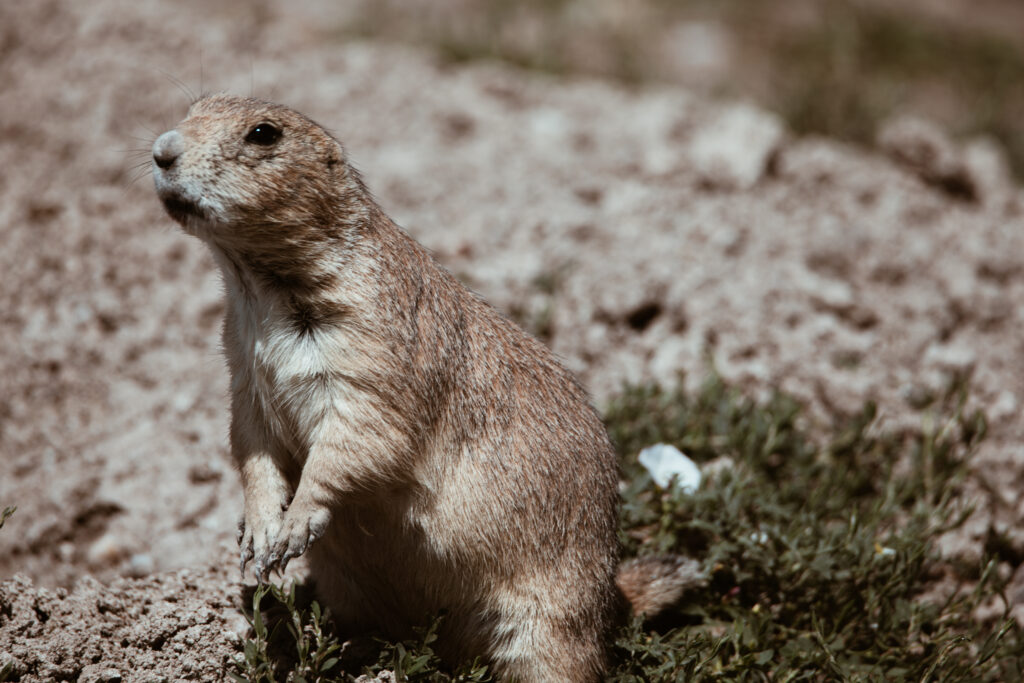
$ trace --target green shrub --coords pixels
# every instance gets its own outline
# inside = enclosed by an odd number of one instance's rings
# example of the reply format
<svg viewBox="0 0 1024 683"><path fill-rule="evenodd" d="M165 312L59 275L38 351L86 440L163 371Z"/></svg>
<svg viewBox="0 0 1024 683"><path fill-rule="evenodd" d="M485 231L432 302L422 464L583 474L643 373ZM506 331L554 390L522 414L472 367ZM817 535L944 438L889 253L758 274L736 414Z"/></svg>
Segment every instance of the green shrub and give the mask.
<svg viewBox="0 0 1024 683"><path fill-rule="evenodd" d="M766 680L824 680L947 681L1020 680L1024 656L1020 630L1010 620L994 625L977 624L971 612L1000 593L994 557L956 586L936 589L936 576L957 574L934 551L935 538L961 524L969 512L957 497L969 455L986 431L982 415L964 413L964 392L953 392L936 414L923 416L921 429L901 434L876 433L874 405L834 426L826 437L812 438L801 424L799 406L781 394L762 404L753 403L713 376L696 397L650 387L630 389L615 401L606 415L610 432L624 448L623 469L626 476L621 529L627 553L677 552L702 559L711 581L680 605L673 627L656 631L634 622L617 640L615 681ZM640 446L656 441L671 442L699 462L727 456L730 460L693 495L658 489L634 457Z"/></svg>

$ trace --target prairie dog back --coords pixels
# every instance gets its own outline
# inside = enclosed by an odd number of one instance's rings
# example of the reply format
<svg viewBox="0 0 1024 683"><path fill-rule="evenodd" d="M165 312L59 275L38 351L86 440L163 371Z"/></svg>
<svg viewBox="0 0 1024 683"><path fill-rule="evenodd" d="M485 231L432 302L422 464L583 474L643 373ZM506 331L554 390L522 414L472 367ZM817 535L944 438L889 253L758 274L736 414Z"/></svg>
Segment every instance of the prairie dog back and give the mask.
<svg viewBox="0 0 1024 683"><path fill-rule="evenodd" d="M583 389L545 348L456 281L382 212L348 162L340 145L318 125L291 109L255 99L216 95L196 101L185 120L153 143L156 190L171 217L209 246L222 271L228 304L222 337L231 375L231 448L246 493L241 565L252 563L260 576L306 552L319 593L342 626L403 635L433 612L448 610L437 645L446 658L485 656L502 679L526 681L595 681L605 669L605 638L615 618L617 472L613 448Z"/></svg>

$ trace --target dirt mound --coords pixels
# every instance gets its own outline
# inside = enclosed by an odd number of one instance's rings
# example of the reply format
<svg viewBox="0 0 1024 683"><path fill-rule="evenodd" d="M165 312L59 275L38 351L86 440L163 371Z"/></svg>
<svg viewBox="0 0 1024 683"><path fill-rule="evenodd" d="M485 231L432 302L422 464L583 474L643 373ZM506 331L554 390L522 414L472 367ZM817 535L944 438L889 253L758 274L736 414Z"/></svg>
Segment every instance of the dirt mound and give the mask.
<svg viewBox="0 0 1024 683"><path fill-rule="evenodd" d="M1024 394L1024 291L1022 199L1005 174L998 149L981 140L961 147L927 126L894 122L882 139L889 157L820 140L791 140L773 116L749 106L706 103L680 90L628 90L593 81L554 81L489 65L448 69L422 53L337 39L332 6L163 4L8 1L0 6L0 229L4 238L0 300L0 503L20 506L0 534L0 577L22 572L48 591L15 579L0 587L0 647L36 676L72 676L71 666L30 645L67 627L78 676L123 676L129 668L169 672L176 645L194 654L192 678L208 679L223 666L234 586L223 548L231 546L242 495L226 455L226 376L217 348L221 292L214 266L201 245L179 233L152 194L147 151L153 138L182 117L189 102L173 83L250 93L294 106L335 130L387 210L457 275L548 342L602 402L624 382L702 378L710 355L721 374L756 394L777 385L803 400L822 421L875 398L888 425L899 425L957 378L970 377L974 401L990 415L993 431L977 461L971 486L980 511L947 549L971 559L996 535L1024 559L1023 511L1016 496L1024 477L1018 402ZM161 635L140 636L138 654L116 655L117 643L134 637L142 623ZM213 565L225 570L161 573ZM83 575L114 582L106 589Z"/></svg>
<svg viewBox="0 0 1024 683"><path fill-rule="evenodd" d="M30 681L76 680L82 683L114 683L124 680L144 680L138 676L145 672L145 680L218 680L225 678L248 626L240 611L241 584L221 569L190 570L184 569L144 579L117 579L107 587L87 575L71 591L61 588L54 590L35 588L30 580L21 575L0 584L0 672L7 666L13 680Z"/></svg>

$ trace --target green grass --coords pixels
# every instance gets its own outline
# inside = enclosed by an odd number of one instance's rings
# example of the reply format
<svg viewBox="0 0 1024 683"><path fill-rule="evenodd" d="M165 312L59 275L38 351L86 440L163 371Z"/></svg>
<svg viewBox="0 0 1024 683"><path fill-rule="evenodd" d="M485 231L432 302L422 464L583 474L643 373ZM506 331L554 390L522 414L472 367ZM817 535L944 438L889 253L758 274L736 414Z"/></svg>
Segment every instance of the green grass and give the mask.
<svg viewBox="0 0 1024 683"><path fill-rule="evenodd" d="M873 405L826 428L806 424L799 404L781 394L757 404L713 376L696 395L650 387L629 388L608 407L605 421L620 450L625 486L621 511L621 538L627 555L668 552L687 554L703 562L708 584L689 593L678 606L649 625L636 621L623 627L615 637L609 681L1008 681L1024 677L1024 643L1020 629L1009 619L980 624L971 615L980 604L1005 600L995 567L1011 558L989 557L981 566L954 566L937 554L934 541L969 515L958 497L970 455L986 432L983 415L965 412L965 392L956 389L922 413L919 428L902 434L879 431ZM399 681L487 681L486 671L474 664L447 671L431 650L434 628L425 629L416 640L403 643L376 642L359 662L337 659L339 645L318 607L299 608L293 593L274 588L258 591L252 615L254 631L236 671L237 680L282 680L293 670L290 680L353 680L356 673L394 670ZM716 460L715 473L692 496L657 488L635 457L640 448L656 442L672 443L702 464ZM273 636L259 610L269 594L283 609Z"/></svg>
<svg viewBox="0 0 1024 683"><path fill-rule="evenodd" d="M756 405L713 377L695 398L651 388L633 389L613 404L607 415L610 431L624 449L623 467L628 483L622 513L623 541L629 553L678 552L702 559L712 581L680 607L676 627L656 633L635 624L618 639L616 681L753 680L977 681L1020 680L1024 651L1020 630L1010 622L982 625L971 619L975 607L1001 594L993 557L980 567L946 567L933 548L936 537L960 524L968 512L957 500L967 458L986 429L981 414L964 414L964 393L955 392L922 419L921 429L908 434L875 433L873 405L834 426L825 439L812 438L801 425L799 407L784 395ZM632 454L653 440L672 442L700 463L726 455L732 462L693 496L655 488ZM926 597L939 575L960 575L961 581L931 598Z"/></svg>
<svg viewBox="0 0 1024 683"><path fill-rule="evenodd" d="M244 644L244 653L236 661L230 677L237 682L270 683L285 680L294 683L321 681L341 681L352 683L361 672L373 678L381 671L392 672L396 681L424 683L455 681L468 683L490 681L486 666L473 662L466 663L451 671L446 670L432 648L442 616L433 619L424 628L416 630L416 639L398 642L364 638L353 648L344 648L330 629L328 617L316 601L307 601L298 596L295 585L287 587L266 584L256 588L252 597L252 609L246 613L253 631Z"/></svg>
<svg viewBox="0 0 1024 683"><path fill-rule="evenodd" d="M336 669L339 662L337 655L342 646L327 627L327 617L315 601L306 609L296 599L296 590L294 585L287 589L263 583L253 593L251 611L246 614L251 626L251 637L244 642L244 654L236 663L236 671L230 673L233 680L272 683L282 679L282 668L287 667L286 679L298 683L322 680ZM269 594L273 600L276 611L270 613L270 627L263 611L273 609L263 602Z"/></svg>

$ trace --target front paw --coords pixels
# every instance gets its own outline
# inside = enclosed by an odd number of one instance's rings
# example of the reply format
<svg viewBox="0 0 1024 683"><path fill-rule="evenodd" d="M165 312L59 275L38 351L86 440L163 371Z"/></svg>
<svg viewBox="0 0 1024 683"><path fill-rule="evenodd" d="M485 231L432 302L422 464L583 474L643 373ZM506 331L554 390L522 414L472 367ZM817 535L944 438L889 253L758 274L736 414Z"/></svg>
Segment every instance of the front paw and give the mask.
<svg viewBox="0 0 1024 683"><path fill-rule="evenodd" d="M324 534L330 521L330 511L325 507L301 506L292 505L285 514L283 522L278 532L271 551L271 562L275 564L280 563L280 568L283 572L291 558L299 557L308 549L310 545Z"/></svg>
<svg viewBox="0 0 1024 683"><path fill-rule="evenodd" d="M264 581L274 565L272 551L274 542L280 532L283 517L281 512L266 514L247 513L239 525L239 542L241 555L240 568L243 575L248 564L252 561L255 573L259 581Z"/></svg>

